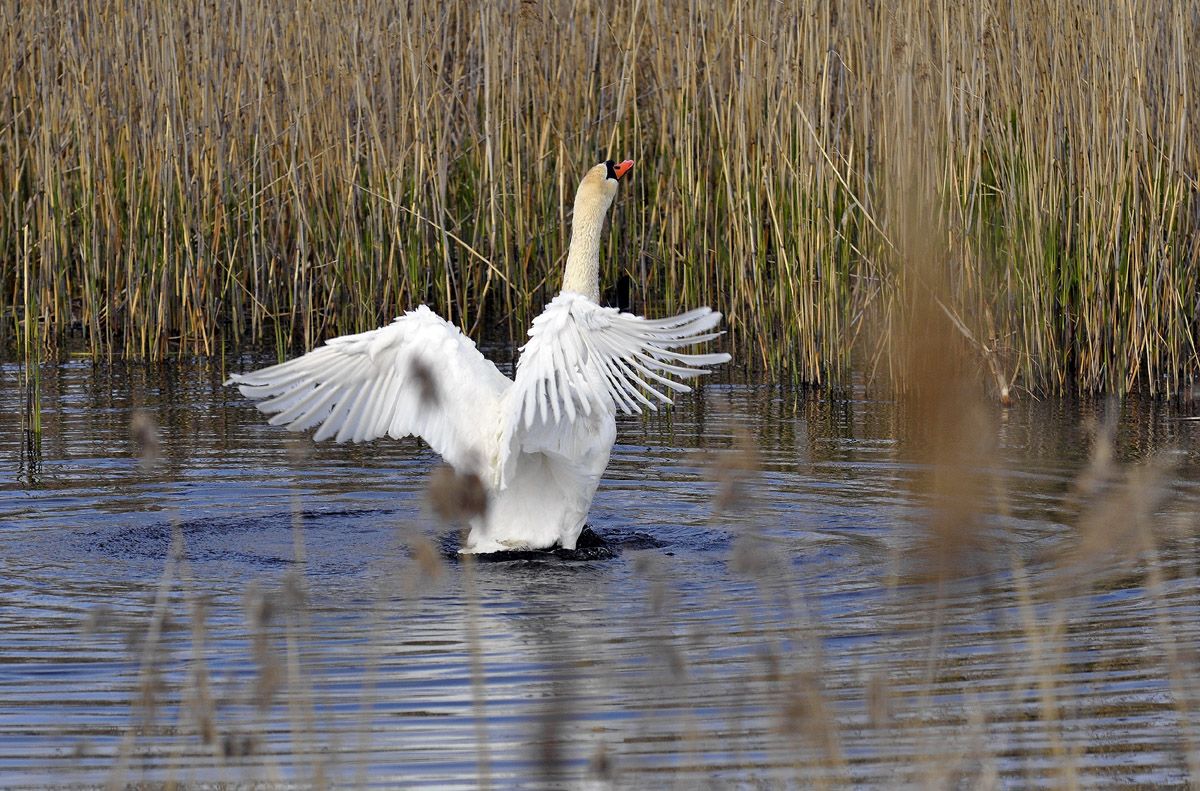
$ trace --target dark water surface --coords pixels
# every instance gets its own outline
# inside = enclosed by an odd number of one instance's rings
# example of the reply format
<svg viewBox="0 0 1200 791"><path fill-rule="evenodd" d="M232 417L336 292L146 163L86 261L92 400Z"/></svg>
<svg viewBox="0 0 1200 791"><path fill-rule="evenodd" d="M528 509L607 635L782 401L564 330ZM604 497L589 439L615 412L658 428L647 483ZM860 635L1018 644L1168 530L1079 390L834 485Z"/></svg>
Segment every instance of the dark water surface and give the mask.
<svg viewBox="0 0 1200 791"><path fill-rule="evenodd" d="M1193 402L1025 402L989 412L984 430L990 447L939 511L928 454L890 401L715 383L668 414L625 421L589 522L618 549L613 559L463 564L442 550L449 543L425 505L424 485L435 458L414 439L353 446L319 445L270 426L208 366L102 367L76 363L44 370L41 445L27 449L18 418L24 401L15 365L0 370L0 786L248 783L460 787L805 787L828 782L882 787L1169 786L1196 780L1200 608L1196 573L1200 456ZM134 409L144 409L159 425L161 457L153 467L140 464L129 435ZM1094 452L1105 421L1116 427L1111 462Z"/></svg>

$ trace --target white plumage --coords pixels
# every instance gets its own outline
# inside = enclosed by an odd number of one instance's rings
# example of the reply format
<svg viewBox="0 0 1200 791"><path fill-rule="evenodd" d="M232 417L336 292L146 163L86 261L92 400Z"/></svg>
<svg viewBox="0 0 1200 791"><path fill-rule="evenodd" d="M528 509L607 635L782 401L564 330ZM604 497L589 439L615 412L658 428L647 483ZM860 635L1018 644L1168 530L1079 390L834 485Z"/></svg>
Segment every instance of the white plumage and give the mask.
<svg viewBox="0 0 1200 791"><path fill-rule="evenodd" d="M336 338L300 358L230 379L246 396L261 400L257 408L273 416L269 422L297 431L319 426L313 439L362 442L387 437L420 436L457 471L478 473L489 494L486 514L472 520L465 552L574 547L615 440L615 413L631 414L672 402L665 391L688 392L691 388L667 376L690 378L706 372L704 367L730 360L725 353L688 354L679 349L715 338L721 315L705 306L671 318L652 320L597 305L599 231L620 178L633 163L599 164L586 175L576 196L573 233L563 290L534 321L512 380L503 374L459 330L422 305L387 326L364 333Z"/></svg>

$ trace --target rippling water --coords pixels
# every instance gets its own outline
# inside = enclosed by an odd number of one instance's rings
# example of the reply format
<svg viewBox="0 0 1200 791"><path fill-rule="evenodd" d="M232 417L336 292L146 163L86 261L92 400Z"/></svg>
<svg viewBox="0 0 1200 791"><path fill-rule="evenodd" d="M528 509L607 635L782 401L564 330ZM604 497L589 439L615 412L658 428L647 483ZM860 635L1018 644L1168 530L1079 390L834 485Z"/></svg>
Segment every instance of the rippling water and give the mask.
<svg viewBox="0 0 1200 791"><path fill-rule="evenodd" d="M991 450L971 479L982 483L965 510L975 522L962 566L945 575L928 573L935 503L923 482L931 475L899 407L882 399L716 383L667 414L625 421L589 522L620 549L612 560L460 564L428 511L422 491L434 457L414 439L355 447L317 444L270 426L207 366L130 367L73 363L44 371L44 436L30 448L18 428L24 397L13 365L0 369L0 786L184 782L422 786L809 786L823 782L877 786L1182 785L1197 777L1197 472L1200 467L1192 402L1024 402L990 416ZM159 424L161 457L154 466L139 463L129 433L133 410L144 409ZM1097 425L1116 425L1113 463L1096 463Z"/></svg>

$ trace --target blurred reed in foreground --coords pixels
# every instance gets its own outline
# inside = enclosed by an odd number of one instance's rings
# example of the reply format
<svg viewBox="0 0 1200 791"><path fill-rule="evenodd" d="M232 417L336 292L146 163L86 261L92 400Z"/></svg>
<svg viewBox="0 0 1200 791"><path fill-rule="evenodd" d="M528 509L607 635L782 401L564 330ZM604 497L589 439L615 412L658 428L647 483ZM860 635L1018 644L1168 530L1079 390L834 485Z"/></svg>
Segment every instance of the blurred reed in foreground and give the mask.
<svg viewBox="0 0 1200 791"><path fill-rule="evenodd" d="M5 342L37 336L52 348L77 331L92 355L216 354L225 341L309 346L334 333L366 329L424 300L477 336L493 327L516 338L559 283L572 191L582 169L605 153L639 160L621 200L604 260L606 283L627 271L640 288L638 307L657 314L709 302L725 310L738 358L795 381L838 381L855 363L899 362L885 335L863 329L903 319L906 292L892 255L905 214L888 196L897 162L918 146L936 217L924 231L950 252L939 310L978 353L998 387L1174 390L1195 373L1199 140L1190 119L1200 2L1152 2L1121 7L886 4L808 7L768 0L723 4L622 0L609 4L558 2L362 2L351 11L336 3L133 0L125 3L0 0L0 283Z"/></svg>
<svg viewBox="0 0 1200 791"><path fill-rule="evenodd" d="M790 555L769 502L773 477L751 429L720 437L702 479L714 483L713 529L732 533L723 561L737 577L694 602L696 566L656 547L601 564L503 562L498 577L521 578L529 593L542 575L564 575L562 590L588 600L588 578L633 574L617 594L637 603L640 616L613 633L595 632L576 642L544 624L518 636L534 662L528 676L513 674L483 614L499 578L474 556L457 557L422 524L396 524L395 539L409 551L386 557L389 573L351 585L357 617L336 624L354 637L334 649L318 624L347 591L307 567L302 487L292 493L292 566L246 586L238 626L205 581L212 568L192 567L187 539L203 541L195 521L187 532L174 517L160 579L142 581L146 605L129 613L96 606L83 623L87 639L123 637L134 673L111 682L130 696L128 720L93 743L77 741L78 771L105 774L108 788L235 786L316 788L435 782L418 759L431 734L404 730L405 719L432 719L436 752L442 784L497 786L693 787L706 772L719 772L726 783L770 787L1082 787L1142 780L1196 784L1200 759L1193 727L1198 704L1194 631L1185 620L1196 583L1194 501L1171 503L1170 455L1157 448L1133 464L1117 459L1112 416L1096 427L1086 465L1050 496L1065 503L1064 539L1044 554L1019 533L995 529L1023 501L1007 490L1002 460L980 469L986 449L975 434L994 436L996 426L978 425L979 389L954 379L953 366L932 359L923 326L936 323L930 300L921 319L903 329L904 353L918 372L943 371L957 399L914 379L912 403L898 407L903 465L926 506L883 532L898 573L888 607L865 609L858 590L847 616L868 634L839 622L828 570L814 572L818 551L805 558ZM430 477L429 505L447 531L479 508L477 482L447 470ZM136 412L129 433L142 475L152 473L161 458L157 427L149 412ZM1105 603L1115 593L1142 599L1146 624L1121 622L1093 634L1092 626L1117 617ZM595 724L612 699L623 701L625 718L669 723L664 732ZM443 657L428 686L409 687L405 665L428 651ZM462 639L431 642L410 630L430 614L461 629ZM693 607L731 610L732 632L713 642ZM1152 742L1117 742L1113 727L1152 714ZM607 641L628 646L634 672L605 671ZM1140 670L1166 679L1153 707L1132 692L1150 681ZM853 648L883 629L895 654ZM461 762L464 733L444 724L467 716L475 722ZM514 717L507 708L516 688L533 712ZM642 763L654 749L674 758L667 766ZM593 619L586 612L559 625L573 631ZM934 410L947 427L940 435L924 423ZM303 465L306 447L299 443L288 454ZM489 623L508 628L537 614ZM414 605L423 599L435 604L420 617ZM588 607L617 607L612 599L586 603ZM352 668L350 677L335 675L340 661ZM493 759L494 738L509 746ZM437 691L457 681L457 697ZM72 722L70 737L90 730ZM640 688L650 701L626 698Z"/></svg>

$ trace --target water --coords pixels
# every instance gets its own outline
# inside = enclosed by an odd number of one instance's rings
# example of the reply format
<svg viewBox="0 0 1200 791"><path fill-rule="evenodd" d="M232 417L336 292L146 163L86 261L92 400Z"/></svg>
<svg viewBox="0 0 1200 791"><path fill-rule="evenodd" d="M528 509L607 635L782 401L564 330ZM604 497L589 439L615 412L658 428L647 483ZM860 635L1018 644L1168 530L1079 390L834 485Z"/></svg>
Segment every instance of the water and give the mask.
<svg viewBox="0 0 1200 791"><path fill-rule="evenodd" d="M611 560L463 564L443 550L454 543L429 514L423 484L435 458L414 439L359 447L319 445L267 425L209 366L99 367L75 362L44 371L44 435L37 449L23 446L17 367L0 369L0 786L182 782L464 787L809 786L823 781L870 786L1184 785L1196 776L1197 587L1198 423L1187 420L1193 402L1026 402L988 415L990 442L967 513L979 523L961 566L944 575L930 573L931 470L899 407L854 389L849 397L716 382L669 414L621 421L620 439L589 522L619 550ZM159 425L161 457L153 467L140 464L129 432L134 409L144 409ZM1090 473L1097 426L1116 416L1115 459L1103 474ZM173 535L183 541L179 562L170 561Z"/></svg>

